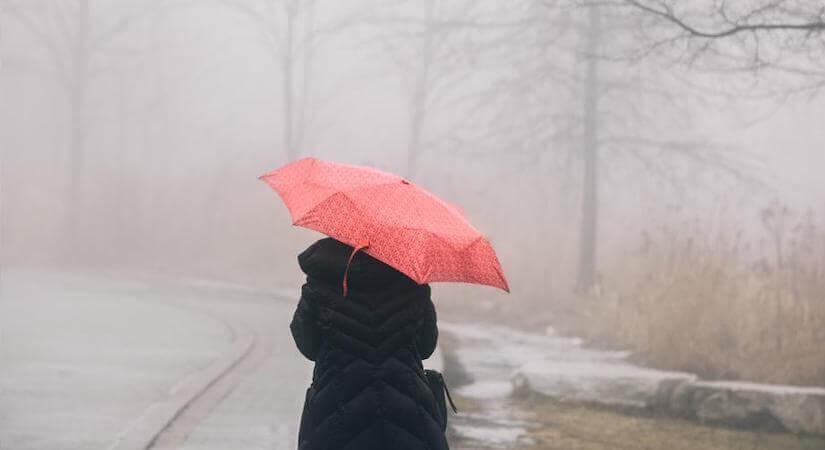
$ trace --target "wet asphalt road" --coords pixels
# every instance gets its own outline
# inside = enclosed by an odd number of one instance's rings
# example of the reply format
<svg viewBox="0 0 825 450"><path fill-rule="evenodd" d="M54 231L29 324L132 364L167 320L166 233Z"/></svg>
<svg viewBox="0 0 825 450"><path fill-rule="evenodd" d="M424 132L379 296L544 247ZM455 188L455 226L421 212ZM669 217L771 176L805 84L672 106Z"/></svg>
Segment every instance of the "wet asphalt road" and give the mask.
<svg viewBox="0 0 825 450"><path fill-rule="evenodd" d="M183 284L92 274L64 274L4 271L0 295L0 446L4 450L92 450L112 448L120 437L191 374L201 370L230 349L234 330L250 329L257 337L255 358L222 397L200 411L202 421L194 426L181 448L194 449L293 449L301 403L311 367L295 350L287 328L296 299L283 295L224 286Z"/></svg>

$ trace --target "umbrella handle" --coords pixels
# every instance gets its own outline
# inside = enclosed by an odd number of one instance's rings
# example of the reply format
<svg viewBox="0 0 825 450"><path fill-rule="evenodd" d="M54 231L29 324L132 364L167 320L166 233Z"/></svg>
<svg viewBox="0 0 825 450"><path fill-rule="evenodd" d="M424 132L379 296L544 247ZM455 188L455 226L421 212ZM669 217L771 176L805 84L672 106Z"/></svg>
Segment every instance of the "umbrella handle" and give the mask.
<svg viewBox="0 0 825 450"><path fill-rule="evenodd" d="M369 247L369 241L362 241L362 243L355 247L352 252L348 260L343 279L342 288L343 292L343 296L346 297L348 292L348 287L347 282L349 269L352 261L355 255L358 251Z"/></svg>

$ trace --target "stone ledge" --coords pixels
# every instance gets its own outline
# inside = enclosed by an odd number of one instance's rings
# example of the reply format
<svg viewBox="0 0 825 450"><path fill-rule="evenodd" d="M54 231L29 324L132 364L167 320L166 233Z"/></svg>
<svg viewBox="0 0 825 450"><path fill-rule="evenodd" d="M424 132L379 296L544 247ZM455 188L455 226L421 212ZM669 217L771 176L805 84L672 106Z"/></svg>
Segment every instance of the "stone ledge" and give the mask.
<svg viewBox="0 0 825 450"><path fill-rule="evenodd" d="M515 371L512 380L515 391L523 392L530 390L561 400L585 403L593 403L618 407L648 409L657 409L668 402L677 386L697 380L694 375L678 372L666 372L642 368L623 363L594 362L536 361L525 365Z"/></svg>
<svg viewBox="0 0 825 450"><path fill-rule="evenodd" d="M683 386L670 404L672 412L692 417L702 422L715 423L751 428L777 428L800 434L825 435L825 388L805 388L789 386L731 382L705 382L699 381Z"/></svg>
<svg viewBox="0 0 825 450"><path fill-rule="evenodd" d="M780 430L801 434L825 435L825 389L749 383L701 381L693 374L647 369L620 362L570 362L545 360L528 363L514 371L511 380L515 393L533 392L564 401L595 404L613 407L637 409L694 419L703 423L712 423L738 427Z"/></svg>

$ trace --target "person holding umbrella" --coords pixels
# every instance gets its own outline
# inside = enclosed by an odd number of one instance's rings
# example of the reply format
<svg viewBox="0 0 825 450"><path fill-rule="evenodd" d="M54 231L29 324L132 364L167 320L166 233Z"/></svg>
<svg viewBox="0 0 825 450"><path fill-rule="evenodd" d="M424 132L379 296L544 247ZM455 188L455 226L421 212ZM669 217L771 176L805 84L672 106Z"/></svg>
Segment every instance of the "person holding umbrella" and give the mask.
<svg viewBox="0 0 825 450"><path fill-rule="evenodd" d="M298 264L307 277L290 328L299 352L315 363L311 385L307 390L298 435L298 450L448 450L446 435L446 410L439 402L440 389L433 389L432 373L423 369L422 361L434 353L438 338L437 321L429 281L461 281L495 286L510 292L499 263L489 241L469 224L457 209L400 177L371 168L334 163L306 157L260 177L280 195L292 215L293 224L315 229L329 236L314 243L298 256Z"/></svg>

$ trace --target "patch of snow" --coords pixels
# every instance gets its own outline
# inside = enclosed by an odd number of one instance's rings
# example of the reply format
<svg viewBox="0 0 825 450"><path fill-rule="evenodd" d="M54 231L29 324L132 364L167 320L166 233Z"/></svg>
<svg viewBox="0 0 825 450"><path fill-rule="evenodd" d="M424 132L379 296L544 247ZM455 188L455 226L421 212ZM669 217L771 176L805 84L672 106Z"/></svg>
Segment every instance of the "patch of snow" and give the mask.
<svg viewBox="0 0 825 450"><path fill-rule="evenodd" d="M804 387L784 385L773 385L745 382L723 381L700 381L692 384L697 387L703 387L719 389L726 389L736 391L746 391L770 393L774 394L803 395L825 396L825 388L813 387Z"/></svg>
<svg viewBox="0 0 825 450"><path fill-rule="evenodd" d="M442 322L438 326L443 330L456 336L461 342L461 347L457 354L457 358L473 375L476 379L491 382L509 383L513 371L526 364L540 360L583 362L592 361L620 361L627 356L627 352L612 352L591 350L583 348L581 339L531 334L501 326L471 323L456 323ZM485 398L493 393L483 391L488 387L477 386L470 388L469 392L481 395ZM503 388L495 392L501 393Z"/></svg>
<svg viewBox="0 0 825 450"><path fill-rule="evenodd" d="M523 366L519 371L539 374L544 373L569 377L585 377L597 379L607 378L612 379L621 378L647 380L674 379L694 379L694 375L688 373L663 371L639 367L624 363L591 361L577 362L572 362L549 360L537 360Z"/></svg>
<svg viewBox="0 0 825 450"><path fill-rule="evenodd" d="M512 383L501 381L482 381L470 384L457 389L458 393L465 397L477 399L485 399L504 398L510 396L513 390Z"/></svg>
<svg viewBox="0 0 825 450"><path fill-rule="evenodd" d="M483 442L490 445L505 446L502 448L507 448L518 441L520 437L526 433L526 429L517 427L497 427L486 424L482 426L470 425L454 425L455 430L461 435L468 438Z"/></svg>

